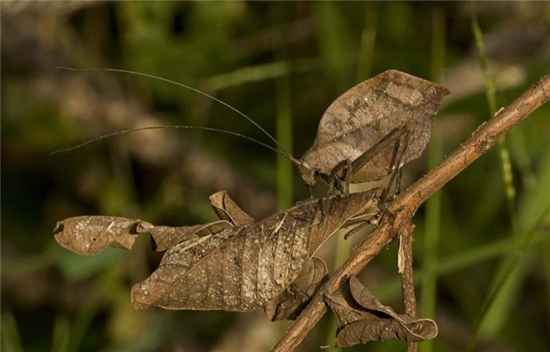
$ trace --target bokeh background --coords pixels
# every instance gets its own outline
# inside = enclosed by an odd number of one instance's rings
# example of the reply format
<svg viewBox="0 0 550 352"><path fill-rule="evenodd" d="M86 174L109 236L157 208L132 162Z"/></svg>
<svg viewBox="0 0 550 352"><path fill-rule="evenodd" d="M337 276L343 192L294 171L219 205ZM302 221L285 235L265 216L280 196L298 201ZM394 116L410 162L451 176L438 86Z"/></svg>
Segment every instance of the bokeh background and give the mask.
<svg viewBox="0 0 550 352"><path fill-rule="evenodd" d="M508 104L550 69L550 5L546 2L128 2L18 2L1 2L2 146L2 349L8 351L269 351L288 326L286 322L269 323L261 312L245 313L166 311L156 308L134 313L128 296L132 285L148 276L160 260L145 237L129 252L111 249L93 257L80 257L57 246L51 232L57 220L80 215L109 215L143 219L155 224L190 225L215 220L207 196L223 188L254 218L262 218L309 196L309 189L302 183L292 165L265 148L231 136L190 130L149 131L105 139L67 153L50 153L117 130L156 125L185 124L224 128L271 143L257 128L227 108L189 90L150 78L98 71L77 72L55 69L61 66L76 68L121 68L164 77L203 90L251 116L297 157L311 146L322 111L346 89L391 67L443 84L453 92L444 102L425 156L405 167L405 186L411 184L469 136L496 109ZM445 186L415 217L415 268L420 317L435 317L440 329L436 341L421 343L421 351L550 351L550 106L544 106L509 134L504 141ZM394 243L369 266L360 278L382 301L400 311L400 293ZM334 322L328 313L298 350L313 351L334 341ZM347 242L336 236L320 251L331 268L340 263L362 234ZM404 350L403 342L380 342L367 345L368 351ZM475 33L485 44L480 52ZM326 190L314 189L317 197Z"/></svg>

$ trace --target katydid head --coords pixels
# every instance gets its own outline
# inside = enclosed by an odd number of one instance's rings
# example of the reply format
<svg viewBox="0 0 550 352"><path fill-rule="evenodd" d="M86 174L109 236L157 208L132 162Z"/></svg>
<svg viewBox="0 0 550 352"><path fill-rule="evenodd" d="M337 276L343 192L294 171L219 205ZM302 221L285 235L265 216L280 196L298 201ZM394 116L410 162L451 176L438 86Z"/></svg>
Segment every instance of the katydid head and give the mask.
<svg viewBox="0 0 550 352"><path fill-rule="evenodd" d="M317 173L307 162L303 161L298 161L296 164L298 168L300 175L302 179L306 184L310 186L314 186L316 183L316 179Z"/></svg>

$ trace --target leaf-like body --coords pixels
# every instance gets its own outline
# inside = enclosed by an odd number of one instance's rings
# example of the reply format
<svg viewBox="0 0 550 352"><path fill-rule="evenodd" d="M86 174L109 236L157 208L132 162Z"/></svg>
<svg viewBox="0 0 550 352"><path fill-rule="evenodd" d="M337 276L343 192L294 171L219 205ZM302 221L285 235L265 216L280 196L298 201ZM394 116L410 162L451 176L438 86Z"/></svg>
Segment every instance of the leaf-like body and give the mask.
<svg viewBox="0 0 550 352"><path fill-rule="evenodd" d="M353 194L345 197L335 196L303 202L288 210L278 213L259 222L225 229L209 236L207 240L197 241L191 245L185 241L174 246L166 252L157 270L146 280L135 285L132 290L132 303L135 309L144 309L150 306L157 306L170 309L249 311L265 305L269 301L278 296L296 279L321 244L332 234L341 228L364 221L378 213L373 191Z"/></svg>
<svg viewBox="0 0 550 352"><path fill-rule="evenodd" d="M388 70L351 88L335 100L324 113L320 121L316 138L312 146L301 159L311 168L328 175L336 165L345 160L352 162L396 128L406 127L410 134L410 141L400 164L404 164L419 157L428 143L436 113L442 99L450 93L446 88L429 81L394 70ZM358 170L354 170L349 182L356 183L379 180L390 173L393 144L385 148L376 156Z"/></svg>

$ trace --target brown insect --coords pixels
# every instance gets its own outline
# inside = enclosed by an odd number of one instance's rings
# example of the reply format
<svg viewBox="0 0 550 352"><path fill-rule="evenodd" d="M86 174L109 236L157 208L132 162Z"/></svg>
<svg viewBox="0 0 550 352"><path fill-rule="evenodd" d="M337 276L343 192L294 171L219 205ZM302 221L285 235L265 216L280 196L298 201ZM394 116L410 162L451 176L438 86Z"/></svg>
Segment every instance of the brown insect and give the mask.
<svg viewBox="0 0 550 352"><path fill-rule="evenodd" d="M419 157L428 143L436 113L442 99L450 93L447 89L434 83L394 70L388 70L351 88L335 100L324 113L320 121L317 136L312 146L298 162L302 179L309 185L315 184L315 176L320 176L323 180L333 183L338 180L343 180L346 184L380 180L405 164Z"/></svg>
<svg viewBox="0 0 550 352"><path fill-rule="evenodd" d="M278 146L280 150L249 137L236 133L209 127L193 126L156 126L120 131L100 137L62 151L71 150L100 139L120 134L142 130L165 128L200 129L230 134L245 138L281 154L297 166L301 177L307 185L314 186L318 177L330 186L330 190L334 187L347 193L347 184L379 180L393 172L386 194L401 166L419 157L427 145L437 110L443 98L450 93L446 88L426 80L395 70L386 71L353 87L344 93L331 104L321 118L316 138L311 148L299 159L292 156L266 130L245 114L228 104L208 94L191 87L163 78L137 72L114 69L103 70L139 75L157 79L186 88L210 98L234 111L256 126Z"/></svg>

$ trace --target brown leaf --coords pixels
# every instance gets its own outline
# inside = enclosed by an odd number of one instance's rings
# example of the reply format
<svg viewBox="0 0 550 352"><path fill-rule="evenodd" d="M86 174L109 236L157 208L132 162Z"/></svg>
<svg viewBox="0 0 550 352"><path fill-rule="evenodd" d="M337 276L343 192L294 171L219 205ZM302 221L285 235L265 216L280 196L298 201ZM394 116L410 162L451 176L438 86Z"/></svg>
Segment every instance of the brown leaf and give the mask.
<svg viewBox="0 0 550 352"><path fill-rule="evenodd" d="M361 283L356 277L352 276L349 281L349 289L332 296L327 302L331 307L337 316L340 327L337 336L335 344L339 347L348 347L358 344L364 344L370 341L379 341L391 339L397 339L409 342L418 342L437 337L438 330L436 323L430 319L421 319L402 314L398 314L389 307L385 306L375 297Z"/></svg>
<svg viewBox="0 0 550 352"><path fill-rule="evenodd" d="M146 280L135 285L132 290L132 303L135 309L143 309L152 305L170 309L249 311L262 306L282 293L298 276L321 244L332 234L342 227L364 221L378 213L373 191L353 194L345 197L336 196L303 202L290 209L276 214L264 220L247 225L229 228L210 235L208 239L195 243L191 246L186 242L179 243L167 251L157 270Z"/></svg>
<svg viewBox="0 0 550 352"><path fill-rule="evenodd" d="M267 318L272 321L287 319L292 320L296 319L301 312L307 305L326 277L328 272L325 262L319 258L313 257L306 265L300 274L284 292L267 303L264 307L264 311Z"/></svg>
<svg viewBox="0 0 550 352"><path fill-rule="evenodd" d="M153 225L144 222L120 217L102 216L81 216L66 219L57 223L54 232L56 241L63 247L78 254L85 255L91 255L96 254L109 247L130 249L136 238L136 228L138 225L145 228Z"/></svg>
<svg viewBox="0 0 550 352"><path fill-rule="evenodd" d="M144 234L149 234L153 237L155 249L159 251L164 251L181 242L185 242L189 246L201 241L206 240L209 236L227 228L234 227L231 223L224 220L211 223L185 227L154 226L147 222L119 217L103 216L82 216L66 219L57 223L54 232L56 241L63 247L78 254L91 255L98 253L109 247L131 249L137 235Z"/></svg>
<svg viewBox="0 0 550 352"><path fill-rule="evenodd" d="M145 228L138 226L137 231L140 234L147 233L151 234L154 242L155 251L164 251L171 248L176 245L185 242L187 247L206 240L215 234L225 229L235 227L230 222L224 220L220 221L187 227L152 226Z"/></svg>
<svg viewBox="0 0 550 352"><path fill-rule="evenodd" d="M408 342L419 342L437 337L437 325L432 319L416 319L408 316L404 316L401 322L391 318L383 318L372 315L343 327L338 333L335 344L338 347L350 347L359 344L365 344L370 341L401 340Z"/></svg>
<svg viewBox="0 0 550 352"><path fill-rule="evenodd" d="M210 196L211 203L215 211L218 215L220 219L225 220L230 222L236 226L247 224L254 222L254 219L242 210L229 196L226 191L220 191Z"/></svg>
<svg viewBox="0 0 550 352"><path fill-rule="evenodd" d="M328 175L340 161L348 160L352 162L396 128L406 127L410 133L410 141L402 160L404 164L419 157L428 143L436 113L442 99L450 93L447 89L434 83L394 70L388 70L357 85L344 93L332 103L321 118L316 138L312 146L300 160L311 168ZM355 183L379 180L390 173L393 143L358 170L354 170L348 182Z"/></svg>

